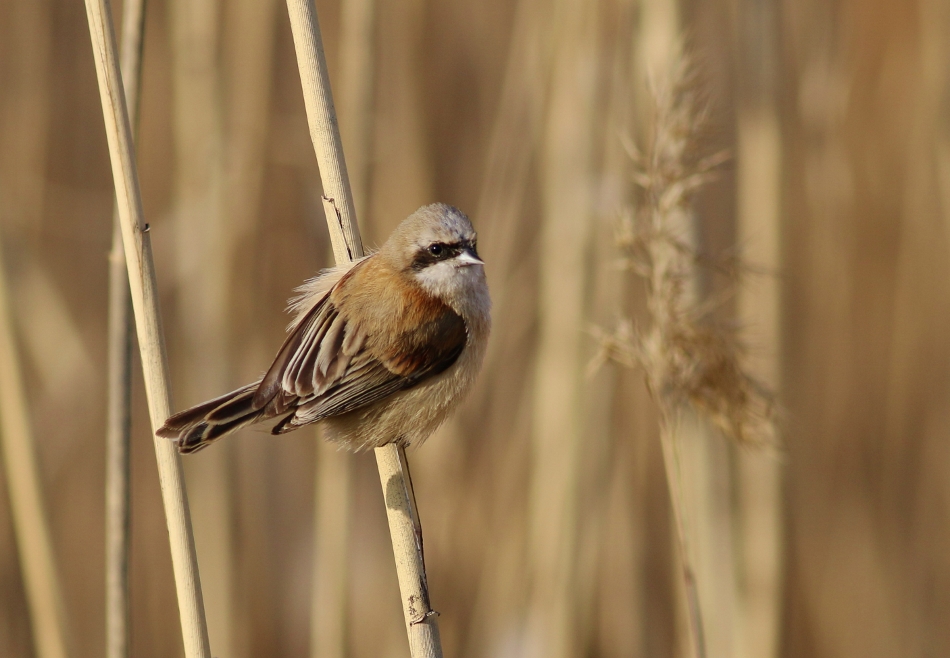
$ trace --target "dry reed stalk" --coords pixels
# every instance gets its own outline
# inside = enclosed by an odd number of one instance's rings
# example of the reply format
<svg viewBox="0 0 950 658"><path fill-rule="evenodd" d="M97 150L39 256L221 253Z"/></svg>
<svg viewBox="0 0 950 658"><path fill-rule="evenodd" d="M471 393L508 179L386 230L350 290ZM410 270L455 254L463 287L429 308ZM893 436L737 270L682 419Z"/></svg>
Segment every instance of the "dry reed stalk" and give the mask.
<svg viewBox="0 0 950 658"><path fill-rule="evenodd" d="M680 429L681 419L669 413L667 408L661 411L660 438L669 492L679 559L685 593L691 645L696 658L705 658L707 654L702 604L691 551L690 538L695 535L688 532L689 522L686 516L686 502L684 498L683 472L680 445L682 438Z"/></svg>
<svg viewBox="0 0 950 658"><path fill-rule="evenodd" d="M479 432L484 437L498 437L491 448L495 464L492 487L483 492L496 520L492 550L484 552L466 642L460 655L475 656L503 652L499 644L518 631L523 623L524 594L529 576L524 565L525 524L520 511L512 507L512 497L522 495L525 463L512 455L510 439L529 422L531 399L528 385L531 376L526 347L532 340L534 311L522 301L535 292L526 280L533 276L520 245L533 238L536 225L529 204L534 159L542 136L553 45L550 30L552 17L539 0L519 0L514 15L502 89L490 136L485 169L474 217L491 224L480 229L480 251L491 265L487 272L492 293L494 328L482 372L466 406L477 411ZM465 409L448 420L448 433L460 436L467 416ZM500 395L493 382L505 380L512 395Z"/></svg>
<svg viewBox="0 0 950 658"><path fill-rule="evenodd" d="M9 496L14 533L32 630L34 652L41 658L62 658L68 650L67 626L48 522L43 504L41 486L17 348L5 267L0 261L0 447ZM45 2L10 2L9 45L17 63L14 75L5 79L4 94L6 121L11 128L3 131L0 147L1 223L27 231L35 231L42 225L45 191L46 150L49 109L50 10Z"/></svg>
<svg viewBox="0 0 950 658"><path fill-rule="evenodd" d="M223 39L229 65L226 69L227 131L223 212L228 221L228 230L221 232L233 243L238 243L250 232L259 213L264 165L266 155L274 58L275 24L277 16L277 0L236 0L228 3L229 19ZM235 246L231 245L226 251L233 254Z"/></svg>
<svg viewBox="0 0 950 658"><path fill-rule="evenodd" d="M245 290L234 266L237 251L254 229L260 215L270 120L278 4L275 0L233 0L224 6L223 63L226 133L224 144L222 218L228 226L219 232L219 238L228 241L219 248L229 261L220 268L229 272L227 312L232 321L241 316L234 290ZM220 571L231 576L235 595L232 601L219 608L218 613L229 615L231 629L227 634L233 648L229 658L250 655L254 652L252 638L257 637L258 625L253 623L261 612L271 609L267 598L260 595L260 584L270 582L271 575L259 566L267 540L260 531L267 517L266 502L262 496L268 486L260 481L267 463L259 454L266 446L239 441L226 448L231 494L229 512L233 525L231 567ZM232 349L228 355L228 377L257 374L242 371ZM220 338L232 344L235 337L232 331ZM244 362L254 361L252 348ZM210 615L217 602L211 602ZM226 655L220 647L214 651ZM202 566L203 579L207 573Z"/></svg>
<svg viewBox="0 0 950 658"><path fill-rule="evenodd" d="M287 0L310 131L317 158L324 190L324 206L335 257L339 264L363 256L363 251L334 108L318 19L313 0ZM411 654L415 658L441 657L442 652L435 612L430 609L422 548L422 535L404 449L395 445L388 445L375 450L380 478L384 493Z"/></svg>
<svg viewBox="0 0 950 658"><path fill-rule="evenodd" d="M581 403L584 387L583 348L585 344L584 327L588 288L587 259L592 233L594 198L593 146L596 142L597 39L598 3L568 0L555 4L553 38L556 45L541 160L542 200L539 331L535 373L532 424L532 472L529 496L529 546L532 576L527 649L530 655L548 658L565 658L578 653L578 610L576 572L578 513L583 428Z"/></svg>
<svg viewBox="0 0 950 658"><path fill-rule="evenodd" d="M144 374L146 392L153 431L158 429L170 413L169 388L166 358L158 303L156 279L147 224L144 222L129 119L116 52L115 34L110 19L111 14L106 0L86 0L86 7L119 211L133 306ZM179 455L173 442L153 436L169 536L185 653L188 658L210 658L210 650L184 480Z"/></svg>
<svg viewBox="0 0 950 658"><path fill-rule="evenodd" d="M206 399L232 387L233 379L229 366L229 299L235 238L231 228L231 219L222 212L229 194L225 192L224 122L225 106L222 97L219 52L221 37L221 4L216 0L174 0L168 4L172 42L172 125L174 149L173 209L178 277L178 298L184 370L180 395L187 400ZM234 567L232 462L235 444L229 442L184 462L187 483L191 494L191 512L206 607L209 637L216 654L234 656Z"/></svg>
<svg viewBox="0 0 950 658"><path fill-rule="evenodd" d="M631 402L626 392L619 398L625 374L615 363L586 379L581 396L584 432L580 484L583 513L579 514L577 532L576 589L577 623L580 646L597 646L601 652L622 655L636 653L632 645L608 649L610 636L632 640L636 624L609 622L605 610L617 607L629 609L635 605L638 574L636 569L618 567L635 564L637 551L617 529L618 524L627 525L635 522L637 513L624 512L621 520L612 512L610 502L621 480L620 488L631 487L635 477L628 468L617 467L618 457L630 448L631 434L617 431L619 424L617 413L620 398L625 409ZM629 156L616 136L629 129L632 112L631 53L634 14L639 6L636 0L622 0L603 4L596 39L602 53L600 62L602 106L590 140L603 148L595 161L596 200L591 213L591 236L589 243L586 321L594 323L613 323L628 299L629 277L619 268L610 253L616 229L616 210L630 197ZM589 359L593 346L585 340L585 361Z"/></svg>
<svg viewBox="0 0 950 658"><path fill-rule="evenodd" d="M492 130L485 174L475 216L494 218L493 230L482 239L482 250L491 255L492 266L488 276L509 283L523 261L523 253L519 246L519 220L523 220L534 155L541 139L549 85L543 81L550 75L552 40L548 36L551 26L551 13L542 10L540 0L520 0L516 10L502 93ZM490 373L504 369L519 350L516 338L525 332L499 328L493 334L493 349L488 352L483 370L483 383L492 380ZM515 314L516 307L523 306L520 296L508 285L494 286L492 294L497 322L502 328ZM475 395L487 398L492 394L489 389L477 386ZM482 406L487 400L479 399L474 406Z"/></svg>
<svg viewBox="0 0 950 658"><path fill-rule="evenodd" d="M947 65L947 46L939 36L950 23L950 9L939 0L926 0L921 4L920 19L920 29L922 36L922 54L925 88L933 92L946 93ZM941 206L940 210L944 225L944 234L950 245L950 122L945 119L936 124L935 172Z"/></svg>
<svg viewBox="0 0 950 658"><path fill-rule="evenodd" d="M22 379L3 259L0 243L0 445L8 488L15 535L33 633L34 649L39 658L65 658L68 654L67 625L52 541L41 488L41 478L30 424L27 398Z"/></svg>
<svg viewBox="0 0 950 658"><path fill-rule="evenodd" d="M678 459L684 506L683 515L690 554L688 559L694 570L700 607L703 612L703 637L707 655L711 658L727 658L734 654L736 641L735 628L737 613L737 577L735 529L733 456L731 446L722 440L713 426L701 416L691 412L684 412L677 421L674 435L679 446ZM680 647L684 653L689 650L685 637Z"/></svg>
<svg viewBox="0 0 950 658"><path fill-rule="evenodd" d="M523 213L535 150L540 142L549 89L546 79L550 75L553 41L550 35L552 18L538 0L520 0L516 9L510 48L499 105L492 129L485 173L475 216L496 218L492 229L481 241L483 250L492 256L492 267L488 273L490 278L506 282L523 261L518 232L522 228ZM493 287L493 306L499 322L505 322L510 315L502 310L511 296L508 284ZM505 365L511 355L508 349L489 350L483 373ZM496 329L492 339L496 345L516 333Z"/></svg>
<svg viewBox="0 0 950 658"><path fill-rule="evenodd" d="M129 656L130 626L129 585L130 515L130 470L132 313L125 260L122 248L120 228L115 223L109 260L108 363L108 406L107 410L105 496L106 591L105 595L106 621L106 657L111 658Z"/></svg>
<svg viewBox="0 0 950 658"><path fill-rule="evenodd" d="M373 193L367 215L359 217L365 238L381 244L400 219L393 209L403 209L405 214L434 198L437 175L430 126L426 120L430 101L425 91L431 82L428 67L419 65L427 49L429 10L425 0L406 0L397 4L379 3L377 7L379 29L377 33L376 111L373 118Z"/></svg>
<svg viewBox="0 0 950 658"><path fill-rule="evenodd" d="M348 262L364 256L346 165L343 156L341 138L332 99L326 62L316 10L312 0L288 0L288 8L311 137L314 145L324 191L323 200L333 251L337 262Z"/></svg>
<svg viewBox="0 0 950 658"><path fill-rule="evenodd" d="M56 405L75 393L79 382L88 382L94 378L96 368L83 340L80 327L61 286L48 269L39 264L38 251L28 248L18 256L24 263L17 275L11 291L13 302L15 324L20 342L21 358L26 362L31 362L40 382L31 396L31 405L40 397L48 404ZM34 407L33 414L44 414L43 406ZM55 351L49 349L49 345L57 345Z"/></svg>
<svg viewBox="0 0 950 658"><path fill-rule="evenodd" d="M776 95L778 17L772 3L753 0L739 3L737 39L740 66L737 129L737 242L742 246L743 258L767 275L744 277L737 293L737 316L756 348L748 357L748 371L774 391L780 386L781 302L778 274L781 266L781 177L782 143ZM782 592L782 470L780 460L771 452L741 450L736 457L739 498L739 595L735 655L741 658L771 658L778 655Z"/></svg>
<svg viewBox="0 0 950 658"><path fill-rule="evenodd" d="M117 205L113 212L113 233L109 264L108 329L108 397L106 447L106 564L106 658L124 658L130 651L129 557L130 545L130 473L132 313L128 276L123 247L119 212ZM123 4L120 65L128 110L133 125L137 123L144 22L144 0L126 0Z"/></svg>
<svg viewBox="0 0 950 658"><path fill-rule="evenodd" d="M274 70L276 23L279 13L277 0L234 0L224 5L223 57L223 96L225 100L226 139L224 143L222 218L228 226L218 234L226 242L219 249L230 261L220 266L229 272L227 314L234 323L247 311L247 295L236 296L235 290L245 291L253 275L235 268L234 258L260 221L264 175L271 122L271 104ZM260 639L260 624L253 622L272 608L269 598L260 592L272 581L272 574L261 566L269 539L261 530L268 517L266 494L268 486L263 480L268 463L263 454L267 447L256 442L237 442L228 447L228 475L231 483L232 555L231 577L235 594L229 605L231 658L253 655L256 640ZM255 376L260 359L273 355L263 354L256 347L244 351L242 360L230 349L228 356L228 378ZM236 338L233 329L221 338L232 344ZM242 365L252 363L254 370L248 372ZM244 298L244 309L238 302Z"/></svg>
<svg viewBox="0 0 950 658"><path fill-rule="evenodd" d="M945 101L950 91L948 80L950 48L944 37L950 25L950 6L938 0L925 0L920 4L921 76L921 101L917 104L921 117L915 122L920 133L915 151L910 152L910 159L919 165L925 163L930 172L921 171L918 179L929 180L936 189L936 194L922 190L917 194L929 199L935 198L939 200L935 210L943 224L943 233L950 247L950 124L945 111ZM911 268L910 261L916 257L902 242L899 268ZM906 349L893 351L893 370L898 371L897 359L903 358L905 366L913 361ZM913 281L908 281L902 296L913 299ZM918 235L931 235L925 227L917 228ZM895 325L902 309L895 303ZM908 214L912 217L915 209L911 209ZM908 344L913 344L911 339L905 339ZM895 436L901 430L895 429Z"/></svg>
<svg viewBox="0 0 950 658"><path fill-rule="evenodd" d="M352 511L352 456L326 441L317 430L318 452L315 491L313 585L311 609L311 658L346 658L347 648L350 560L349 555L350 515Z"/></svg>
<svg viewBox="0 0 950 658"><path fill-rule="evenodd" d="M5 225L28 232L36 232L42 224L43 210L45 206L47 153L50 107L51 72L49 68L52 30L50 1L37 0L4 3L8 12L4 18L5 38L7 51L6 64L15 63L4 78L3 86L4 110L4 122L9 128L0 132L0 197L4 200L0 206L0 215Z"/></svg>
<svg viewBox="0 0 950 658"><path fill-rule="evenodd" d="M924 391L933 390L929 384L947 373L947 345L950 268L950 241L935 239L938 233L950 239L950 207L946 199L948 131L947 101L950 90L947 33L950 22L950 7L935 0L925 0L917 6L919 14L918 31L913 37L919 59L912 65L916 75L908 97L908 131L899 137L901 169L906 173L899 192L899 235L893 279L893 295L885 365L886 381L883 429L879 489L891 501L878 504L903 521L906 505L894 492L899 491L898 478L908 478L916 488L932 477L940 481L945 492L948 460L929 445L946 446L946 388L929 397ZM933 627L941 630L910 639L897 635L901 654L947 653L936 648L937 633L946 638L941 620ZM936 474L928 477L923 469L908 473L899 465L905 459L909 441L921 441L913 450L934 456L922 458L922 462L935 458ZM933 526L923 521L918 530L945 571L946 539L934 541ZM928 576L917 576L919 584L904 595L911 601L919 601L932 582ZM912 605L898 613L901 623L922 627L935 622L910 621ZM921 418L942 418L936 427L921 430ZM921 567L921 574L933 570L933 566ZM913 557L924 565L920 552ZM931 605L924 603L925 618Z"/></svg>
<svg viewBox="0 0 950 658"><path fill-rule="evenodd" d="M365 217L369 199L372 149L376 42L375 36L376 14L376 0L344 0L341 5L340 44L340 100L341 134L348 156L348 169L357 217Z"/></svg>
<svg viewBox="0 0 950 658"><path fill-rule="evenodd" d="M344 658L347 654L347 643L350 561L350 518L352 507L353 455L323 440L318 427L315 502L315 549L314 553L311 631L311 654L313 658ZM341 137L349 157L351 184L357 216L364 216L368 204L375 67L375 0L346 0L341 6L340 45L341 79L340 103Z"/></svg>

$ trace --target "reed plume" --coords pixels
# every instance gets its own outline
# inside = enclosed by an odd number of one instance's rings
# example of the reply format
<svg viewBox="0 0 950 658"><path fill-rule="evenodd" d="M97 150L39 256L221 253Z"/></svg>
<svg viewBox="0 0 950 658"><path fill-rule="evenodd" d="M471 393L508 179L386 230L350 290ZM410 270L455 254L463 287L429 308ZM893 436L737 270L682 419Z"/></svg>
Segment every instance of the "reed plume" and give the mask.
<svg viewBox="0 0 950 658"><path fill-rule="evenodd" d="M650 328L638 332L628 318L621 321L613 332L593 329L601 348L591 367L595 368L609 358L627 366L643 366L650 390L666 415L671 417L688 405L696 409L728 437L743 445L773 444L775 440L775 406L773 393L744 369L744 348L735 329L713 319L716 302L702 303L697 296L695 287L702 258L694 244L690 201L693 194L713 177L715 168L729 157L723 152L697 159L693 157L704 115L697 103L687 59L682 59L672 68L670 80L651 84L655 115L654 128L644 153L634 145L627 145L635 167L633 179L642 193L640 207L635 213L625 212L619 224L616 239L622 265L647 280Z"/></svg>
<svg viewBox="0 0 950 658"><path fill-rule="evenodd" d="M745 370L743 348L735 330L713 320L716 300L702 301L699 294L700 255L696 245L694 221L690 204L692 195L712 178L716 169L727 157L724 152L698 158L699 135L704 119L688 60L677 52L664 75L651 80L652 124L643 149L628 145L634 168L633 180L640 192L637 210L624 213L617 229L617 243L623 266L642 276L646 283L649 326L639 331L630 319L623 319L613 331L593 330L601 348L590 366L595 369L608 360L643 369L648 387L660 410L660 436L681 559L693 645L697 656L706 656L701 606L694 568L691 562L683 488L680 433L683 413L692 410L718 428L724 435L742 445L773 444L775 437L775 407L772 393Z"/></svg>

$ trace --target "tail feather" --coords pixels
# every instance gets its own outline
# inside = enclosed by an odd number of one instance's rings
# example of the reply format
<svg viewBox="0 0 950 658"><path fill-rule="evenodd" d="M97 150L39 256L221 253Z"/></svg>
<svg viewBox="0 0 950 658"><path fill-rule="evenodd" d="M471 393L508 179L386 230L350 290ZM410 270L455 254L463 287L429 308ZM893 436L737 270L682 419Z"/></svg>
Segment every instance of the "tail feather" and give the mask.
<svg viewBox="0 0 950 658"><path fill-rule="evenodd" d="M262 419L263 414L260 410L243 417L239 417L225 423L215 424L202 421L189 427L180 434L176 442L180 453L187 454L196 452L208 446L211 442L243 427L254 423Z"/></svg>
<svg viewBox="0 0 950 658"><path fill-rule="evenodd" d="M169 417L157 433L158 436L175 439L180 453L191 453L206 447L210 442L248 425L272 416L265 409L255 408L253 404L254 397L260 382L258 381L219 397L208 401Z"/></svg>
<svg viewBox="0 0 950 658"><path fill-rule="evenodd" d="M205 420L211 423L220 424L227 423L241 417L246 416L261 409L256 409L253 405L256 389L256 384L236 391L229 395L233 396L223 402L217 406L205 416Z"/></svg>

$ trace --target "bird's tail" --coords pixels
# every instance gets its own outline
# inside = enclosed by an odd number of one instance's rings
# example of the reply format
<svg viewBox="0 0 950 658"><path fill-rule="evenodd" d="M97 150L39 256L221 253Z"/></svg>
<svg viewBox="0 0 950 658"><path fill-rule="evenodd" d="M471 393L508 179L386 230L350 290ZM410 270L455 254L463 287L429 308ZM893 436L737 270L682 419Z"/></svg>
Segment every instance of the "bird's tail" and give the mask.
<svg viewBox="0 0 950 658"><path fill-rule="evenodd" d="M217 439L266 417L266 409L256 408L253 404L254 397L260 382L258 381L169 417L158 431L158 436L175 439L180 453L190 453L198 451Z"/></svg>

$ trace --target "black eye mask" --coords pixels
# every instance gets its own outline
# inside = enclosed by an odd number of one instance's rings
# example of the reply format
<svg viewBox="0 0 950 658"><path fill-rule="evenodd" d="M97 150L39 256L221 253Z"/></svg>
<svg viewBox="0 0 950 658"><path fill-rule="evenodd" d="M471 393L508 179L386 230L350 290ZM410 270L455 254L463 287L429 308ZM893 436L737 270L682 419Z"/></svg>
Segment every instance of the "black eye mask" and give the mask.
<svg viewBox="0 0 950 658"><path fill-rule="evenodd" d="M414 271L419 271L439 262L451 259L456 257L464 251L469 250L475 253L475 245L474 241L460 241L453 243L447 243L439 242L433 243L418 251L412 263L411 268Z"/></svg>

